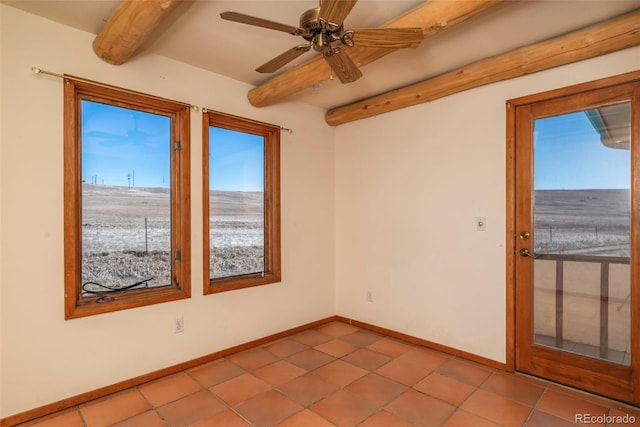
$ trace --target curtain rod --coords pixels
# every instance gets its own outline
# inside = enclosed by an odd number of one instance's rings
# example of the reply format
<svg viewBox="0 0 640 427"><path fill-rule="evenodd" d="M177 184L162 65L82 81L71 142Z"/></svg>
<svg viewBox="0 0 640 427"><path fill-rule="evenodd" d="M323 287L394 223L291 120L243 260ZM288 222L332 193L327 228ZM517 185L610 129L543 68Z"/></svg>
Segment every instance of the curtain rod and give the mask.
<svg viewBox="0 0 640 427"><path fill-rule="evenodd" d="M126 92L140 94L137 92L97 82L82 78L64 74L56 73L42 69L38 67L32 67L32 72L37 75L42 74L53 76L58 78L71 80L80 82L89 83L103 87L107 88L116 89ZM189 107L196 111L202 110L203 113L205 113L209 110L206 108L201 108L195 105L178 101L172 101L177 102ZM275 125L280 129L288 132L289 133L293 133L293 130L279 125ZM157 97L159 99L163 98Z"/></svg>
<svg viewBox="0 0 640 427"><path fill-rule="evenodd" d="M36 67L32 67L32 71L36 74L44 74L60 78L64 80L68 80L95 85L104 88L111 89L126 93L137 95L143 95L147 97L154 98L165 102L168 99L152 95L145 94L125 88L118 87L103 83L79 77L66 74L61 74L52 72ZM171 102L177 103L198 111L200 107L179 101L171 100Z"/></svg>

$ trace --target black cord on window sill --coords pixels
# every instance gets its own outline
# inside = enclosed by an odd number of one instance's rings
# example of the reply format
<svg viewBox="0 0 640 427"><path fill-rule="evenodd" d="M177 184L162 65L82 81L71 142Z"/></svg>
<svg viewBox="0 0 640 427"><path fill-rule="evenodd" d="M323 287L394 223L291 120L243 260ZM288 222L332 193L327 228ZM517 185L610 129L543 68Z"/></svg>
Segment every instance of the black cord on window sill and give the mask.
<svg viewBox="0 0 640 427"><path fill-rule="evenodd" d="M114 300L108 297L109 294L130 290L139 286L144 285L144 288L148 288L147 282L148 282L154 279L153 277L137 282L133 284L118 288L106 285L91 281L88 281L82 284L82 291L85 293L101 297L95 303L109 302ZM95 285L106 290L93 290L87 289L87 285Z"/></svg>

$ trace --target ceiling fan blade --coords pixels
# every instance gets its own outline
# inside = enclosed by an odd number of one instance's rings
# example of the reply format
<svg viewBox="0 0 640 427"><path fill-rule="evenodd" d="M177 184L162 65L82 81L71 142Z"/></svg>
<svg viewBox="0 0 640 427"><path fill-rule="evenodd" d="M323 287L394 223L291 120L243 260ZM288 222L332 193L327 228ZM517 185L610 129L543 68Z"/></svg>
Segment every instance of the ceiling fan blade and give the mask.
<svg viewBox="0 0 640 427"><path fill-rule="evenodd" d="M266 63L257 68L256 71L263 73L269 73L274 72L301 55L310 50L311 45L300 45L286 51L280 55L272 59Z"/></svg>
<svg viewBox="0 0 640 427"><path fill-rule="evenodd" d="M350 83L355 81L361 77L362 73L348 55L343 51L339 49L330 49L324 52L324 57L331 67L335 75L339 78L342 83Z"/></svg>
<svg viewBox="0 0 640 427"><path fill-rule="evenodd" d="M294 35L300 35L301 31L299 28L276 22L231 11L227 11L220 14L222 19L265 28L285 32Z"/></svg>
<svg viewBox="0 0 640 427"><path fill-rule="evenodd" d="M357 2L357 0L322 0L319 13L319 16L326 21L340 27L343 23L345 19Z"/></svg>
<svg viewBox="0 0 640 427"><path fill-rule="evenodd" d="M422 42L423 38L422 28L417 27L409 28L389 28L367 29L357 29L353 30L352 40L354 46L373 48L415 48ZM346 37L350 31L345 32Z"/></svg>

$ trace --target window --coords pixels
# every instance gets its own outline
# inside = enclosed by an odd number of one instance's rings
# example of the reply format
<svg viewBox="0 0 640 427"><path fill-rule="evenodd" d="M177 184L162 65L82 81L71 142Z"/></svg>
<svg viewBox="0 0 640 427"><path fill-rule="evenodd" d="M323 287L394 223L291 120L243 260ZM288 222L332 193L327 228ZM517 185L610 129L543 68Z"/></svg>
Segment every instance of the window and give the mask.
<svg viewBox="0 0 640 427"><path fill-rule="evenodd" d="M68 319L186 298L190 297L190 241L189 166L190 108L184 104L86 81L66 79L64 89L64 165L65 290L65 315Z"/></svg>
<svg viewBox="0 0 640 427"><path fill-rule="evenodd" d="M203 116L203 202L204 293L206 294L272 283L280 281L280 128L274 126L216 112L206 112Z"/></svg>

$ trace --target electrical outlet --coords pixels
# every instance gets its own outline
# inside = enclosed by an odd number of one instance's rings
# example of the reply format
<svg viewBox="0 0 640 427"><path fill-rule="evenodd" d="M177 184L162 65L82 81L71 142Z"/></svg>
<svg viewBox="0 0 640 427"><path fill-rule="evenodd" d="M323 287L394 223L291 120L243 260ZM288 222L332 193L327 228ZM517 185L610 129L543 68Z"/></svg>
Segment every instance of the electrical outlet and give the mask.
<svg viewBox="0 0 640 427"><path fill-rule="evenodd" d="M184 332L184 320L182 316L177 318L174 321L174 333L180 333Z"/></svg>
<svg viewBox="0 0 640 427"><path fill-rule="evenodd" d="M370 290L368 291L367 292L367 301L369 302L373 302L374 298L373 292Z"/></svg>

